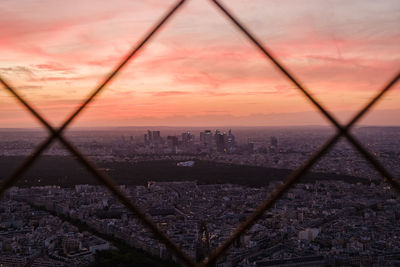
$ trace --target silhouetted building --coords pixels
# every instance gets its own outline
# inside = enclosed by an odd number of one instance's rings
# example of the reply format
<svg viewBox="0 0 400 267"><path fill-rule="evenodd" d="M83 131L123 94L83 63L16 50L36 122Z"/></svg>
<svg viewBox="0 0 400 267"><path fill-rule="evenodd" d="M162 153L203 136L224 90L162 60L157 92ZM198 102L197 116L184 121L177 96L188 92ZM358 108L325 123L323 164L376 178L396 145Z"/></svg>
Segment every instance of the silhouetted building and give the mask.
<svg viewBox="0 0 400 267"><path fill-rule="evenodd" d="M145 145L149 145L152 144L153 136L151 131L149 130L148 129L147 134L144 134L144 143Z"/></svg>
<svg viewBox="0 0 400 267"><path fill-rule="evenodd" d="M160 131L153 131L152 134L152 140L154 144L160 144L161 142L161 138Z"/></svg>
<svg viewBox="0 0 400 267"><path fill-rule="evenodd" d="M159 147L163 142L162 137L161 139L160 131L152 131L148 130L147 132L148 133L144 135L144 144L146 145L150 145L155 147Z"/></svg>
<svg viewBox="0 0 400 267"><path fill-rule="evenodd" d="M185 145L189 145L194 143L194 135L193 135L189 132L185 132L183 133L182 134L182 144Z"/></svg>
<svg viewBox="0 0 400 267"><path fill-rule="evenodd" d="M212 146L213 140L212 134L211 130L205 130L204 132L200 132L200 142L202 146L210 148Z"/></svg>
<svg viewBox="0 0 400 267"><path fill-rule="evenodd" d="M225 144L227 152L232 153L234 151L235 147L235 137L232 133L231 129L230 129L227 136L226 135L226 140Z"/></svg>
<svg viewBox="0 0 400 267"><path fill-rule="evenodd" d="M223 133L222 133L218 130L216 130L214 137L217 151L222 153L223 152L227 153L231 153L234 151L235 147L235 137L232 133L231 128L228 133L229 134Z"/></svg>
<svg viewBox="0 0 400 267"><path fill-rule="evenodd" d="M214 136L216 147L218 152L225 152L225 142L226 138L225 133L222 133L218 130L217 129Z"/></svg>
<svg viewBox="0 0 400 267"><path fill-rule="evenodd" d="M196 262L202 262L210 253L210 235L207 228L206 223L202 220L199 224L199 226L196 244Z"/></svg>

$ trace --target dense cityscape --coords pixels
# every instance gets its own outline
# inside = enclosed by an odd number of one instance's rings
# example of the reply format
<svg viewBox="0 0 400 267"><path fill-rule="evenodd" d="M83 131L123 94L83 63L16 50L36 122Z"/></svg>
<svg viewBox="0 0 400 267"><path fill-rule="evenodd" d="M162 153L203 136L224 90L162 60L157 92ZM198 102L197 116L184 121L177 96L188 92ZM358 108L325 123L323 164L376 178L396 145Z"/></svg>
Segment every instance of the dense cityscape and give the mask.
<svg viewBox="0 0 400 267"><path fill-rule="evenodd" d="M114 1L0 0L0 251L0 267L172 267L189 266L234 267L400 267L400 26L400 0L307 1L224 1L153 0L145 1L118 0Z"/></svg>
<svg viewBox="0 0 400 267"><path fill-rule="evenodd" d="M222 266L398 266L400 262L400 198L346 142L342 141L313 168L323 179L324 174L350 175L361 178L358 183L339 180L328 180L298 183L258 220L253 227L242 236L215 265ZM35 185L9 188L0 202L0 262L5 266L95 266L99 254L103 251L118 251L121 245L136 249L151 258L159 259L161 263L171 264L179 262L162 243L113 197L104 186L77 184L71 187L41 184L39 179ZM178 129L121 131L70 132L66 135L86 154L96 162L128 162L133 164L146 161L174 160L179 168L192 168L204 160L226 164L292 169L301 165L332 133L331 129L321 127L313 129L304 128L294 129L286 128L206 130L194 129L190 131ZM264 201L283 181L269 181L266 186L248 186L228 183L222 184L205 184L200 181L149 181L143 185L120 185L120 189L137 205L182 249L196 261L202 261L209 253L230 236L234 229ZM356 129L355 134L381 162L397 176L400 172L400 128L388 128L369 127ZM0 151L2 159L27 155L45 135L38 132L9 131L1 131ZM58 143L46 152L47 157L68 155Z"/></svg>
<svg viewBox="0 0 400 267"><path fill-rule="evenodd" d="M306 161L335 132L329 127L240 127L224 130L204 130L200 128L195 128L190 131L180 128L164 127L163 131L155 129L151 131L141 127L126 129L72 131L66 134L84 154L98 161L128 161L132 162L170 158L179 160L190 159L202 159L227 163L288 169L294 169ZM376 157L396 175L400 175L400 166L398 162L400 155L400 127L361 127L355 129L354 133ZM333 149L314 166L313 170L331 173L346 174L371 179L376 179L377 174L346 140L342 139L337 143ZM0 131L0 156L10 156L27 155L46 137L45 133L38 131L10 131ZM56 143L44 154L51 155L70 155L61 144Z"/></svg>

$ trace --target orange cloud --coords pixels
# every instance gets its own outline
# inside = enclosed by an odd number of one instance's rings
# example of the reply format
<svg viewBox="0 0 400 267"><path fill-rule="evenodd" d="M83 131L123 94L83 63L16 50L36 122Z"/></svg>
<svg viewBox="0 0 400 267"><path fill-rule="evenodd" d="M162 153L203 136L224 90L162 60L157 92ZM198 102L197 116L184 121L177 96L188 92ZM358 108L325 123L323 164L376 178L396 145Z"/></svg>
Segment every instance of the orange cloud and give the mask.
<svg viewBox="0 0 400 267"><path fill-rule="evenodd" d="M182 122L181 116L195 117L197 123L208 120L210 111L235 117L244 123L250 114L261 114L310 111L314 108L251 43L219 14L201 1L192 1L137 55L80 119L93 124L131 123L140 122L139 116L156 118L169 117L164 121L173 124L173 118ZM118 0L111 2L84 1L78 10L72 2L46 1L37 5L27 0L24 5L16 1L0 11L0 51L0 73L25 94L45 113L52 119L61 120L71 111L97 86L168 7L169 3L153 1L130 1ZM356 110L400 69L400 33L396 16L399 8L395 1L362 3L355 1L343 6L338 4L327 9L327 2L310 0L310 6L283 0L277 5L265 2L244 3L234 1L227 3L276 57L288 67L313 94L332 110ZM393 90L383 103L380 109L396 109L400 96L398 90ZM14 110L3 104L0 113L13 114ZM0 103L8 103L11 99L0 93ZM0 116L0 127L11 124Z"/></svg>

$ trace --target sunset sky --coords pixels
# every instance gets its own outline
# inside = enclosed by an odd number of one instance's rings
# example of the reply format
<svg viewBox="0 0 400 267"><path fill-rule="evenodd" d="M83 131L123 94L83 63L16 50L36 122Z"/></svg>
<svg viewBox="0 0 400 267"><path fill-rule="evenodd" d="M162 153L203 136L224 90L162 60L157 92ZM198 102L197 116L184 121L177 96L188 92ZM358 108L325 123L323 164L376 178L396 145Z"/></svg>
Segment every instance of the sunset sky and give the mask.
<svg viewBox="0 0 400 267"><path fill-rule="evenodd" d="M149 43L77 119L73 126L170 125L277 125L328 124L304 97L227 19L209 0L189 0ZM1 0L0 5L0 74L23 95L48 119L55 125L59 125L82 101L166 12L176 1L88 0L78 1L40 0ZM344 122L359 109L400 70L400 4L398 0L372 1L328 0L241 0L232 0L223 2L323 104ZM35 127L39 125L35 120L7 91L0 87L0 127ZM400 87L399 82L368 115L363 124L400 125Z"/></svg>

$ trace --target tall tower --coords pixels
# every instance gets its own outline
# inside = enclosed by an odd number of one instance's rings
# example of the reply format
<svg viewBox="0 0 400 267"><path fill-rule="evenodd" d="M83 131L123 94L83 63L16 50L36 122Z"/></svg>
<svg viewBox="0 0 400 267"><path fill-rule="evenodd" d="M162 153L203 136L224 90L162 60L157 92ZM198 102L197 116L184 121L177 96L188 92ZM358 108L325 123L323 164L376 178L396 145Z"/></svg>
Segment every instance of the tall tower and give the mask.
<svg viewBox="0 0 400 267"><path fill-rule="evenodd" d="M197 237L196 248L196 262L201 262L209 255L210 251L210 242L209 238L210 238L208 230L205 222L201 221L199 224L199 228Z"/></svg>
<svg viewBox="0 0 400 267"><path fill-rule="evenodd" d="M205 130L204 132L200 132L200 142L202 146L210 148L211 147L213 142L212 139L212 134L211 130Z"/></svg>
<svg viewBox="0 0 400 267"><path fill-rule="evenodd" d="M214 135L216 147L218 152L224 152L225 148L225 144L226 134L224 133L222 133L218 130L216 130L215 135Z"/></svg>

